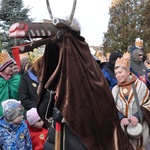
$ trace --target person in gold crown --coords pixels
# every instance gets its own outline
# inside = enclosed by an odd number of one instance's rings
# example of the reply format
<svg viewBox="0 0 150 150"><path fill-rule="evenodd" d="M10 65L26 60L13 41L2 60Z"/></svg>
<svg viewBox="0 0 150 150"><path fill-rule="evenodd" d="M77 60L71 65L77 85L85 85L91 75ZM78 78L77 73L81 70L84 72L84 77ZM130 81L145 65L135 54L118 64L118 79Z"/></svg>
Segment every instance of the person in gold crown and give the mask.
<svg viewBox="0 0 150 150"><path fill-rule="evenodd" d="M10 99L14 99L18 100L19 99L18 94L18 89L20 81L20 75L18 74L12 74L14 73L13 70L13 65L14 61L10 56L6 50L2 50L2 52L0 54L0 92L1 90L0 97L0 116L4 115L3 114L1 103L6 100L12 98Z"/></svg>
<svg viewBox="0 0 150 150"><path fill-rule="evenodd" d="M134 74L130 72L130 65L129 60L123 57L122 58L118 58L116 61L114 70L117 81L117 85L112 89L112 92L116 106L118 110L118 114L122 128L128 135L128 137L135 150L145 150L145 148L149 141L150 137L149 133L150 117L150 93L146 85L135 76ZM137 135L132 135L127 132L131 128L135 129L135 126L138 130L142 129L140 133ZM142 127L139 125L142 124Z"/></svg>
<svg viewBox="0 0 150 150"><path fill-rule="evenodd" d="M43 56L42 58L43 53L40 50L36 49L35 51L30 54L29 58L33 65L32 65L30 69L28 69L28 71L21 76L21 79L19 87L19 97L21 101L21 103L25 109L25 114L26 116L26 111L32 108L36 108L37 107L38 99L39 99L37 94L37 90L39 83L38 79L37 78L38 73L39 75L39 71L42 65L42 60Z"/></svg>

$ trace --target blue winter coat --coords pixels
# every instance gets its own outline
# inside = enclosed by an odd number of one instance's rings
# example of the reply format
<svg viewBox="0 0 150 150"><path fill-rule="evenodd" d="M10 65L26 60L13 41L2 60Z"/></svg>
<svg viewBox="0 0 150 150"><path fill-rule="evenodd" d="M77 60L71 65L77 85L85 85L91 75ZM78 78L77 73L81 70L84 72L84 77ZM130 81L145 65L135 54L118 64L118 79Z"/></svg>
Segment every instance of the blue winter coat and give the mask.
<svg viewBox="0 0 150 150"><path fill-rule="evenodd" d="M113 70L108 69L106 66L102 69L102 72L106 79L109 85L110 90L112 90L113 87L117 84L117 80L114 74Z"/></svg>
<svg viewBox="0 0 150 150"><path fill-rule="evenodd" d="M19 126L15 127L10 123L9 124L5 122L4 117L0 117L0 149L3 150L32 150L32 145L30 137L30 135L29 131L25 122L23 120L22 122Z"/></svg>

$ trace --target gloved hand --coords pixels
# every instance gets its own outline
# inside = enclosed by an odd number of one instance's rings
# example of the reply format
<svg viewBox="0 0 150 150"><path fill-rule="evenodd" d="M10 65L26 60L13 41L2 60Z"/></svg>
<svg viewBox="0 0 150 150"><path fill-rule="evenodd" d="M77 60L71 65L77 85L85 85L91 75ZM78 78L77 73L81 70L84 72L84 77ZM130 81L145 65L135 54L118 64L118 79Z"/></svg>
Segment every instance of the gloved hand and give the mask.
<svg viewBox="0 0 150 150"><path fill-rule="evenodd" d="M61 122L63 118L63 117L59 110L55 107L53 109L53 113L52 117L55 122Z"/></svg>

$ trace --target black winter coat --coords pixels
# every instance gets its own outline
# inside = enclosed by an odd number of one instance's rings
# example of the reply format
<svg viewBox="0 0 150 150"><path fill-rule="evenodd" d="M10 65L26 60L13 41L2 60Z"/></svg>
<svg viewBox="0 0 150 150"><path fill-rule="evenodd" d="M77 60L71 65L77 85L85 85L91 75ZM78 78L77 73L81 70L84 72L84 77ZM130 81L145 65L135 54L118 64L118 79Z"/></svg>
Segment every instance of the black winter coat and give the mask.
<svg viewBox="0 0 150 150"><path fill-rule="evenodd" d="M21 101L21 103L25 109L26 110L28 110L34 107L35 108L37 107L38 99L37 89L39 84L37 80L37 77L30 71L28 71L28 72L22 75L19 88L19 97Z"/></svg>
<svg viewBox="0 0 150 150"><path fill-rule="evenodd" d="M82 143L81 139L74 134L68 127L66 124L64 124L62 125L66 127L64 128L65 132L65 150L87 150L87 149L83 143ZM55 129L52 127L50 127L49 131L48 138L44 145L44 150L54 150L55 144ZM61 133L61 150L63 149L63 130Z"/></svg>

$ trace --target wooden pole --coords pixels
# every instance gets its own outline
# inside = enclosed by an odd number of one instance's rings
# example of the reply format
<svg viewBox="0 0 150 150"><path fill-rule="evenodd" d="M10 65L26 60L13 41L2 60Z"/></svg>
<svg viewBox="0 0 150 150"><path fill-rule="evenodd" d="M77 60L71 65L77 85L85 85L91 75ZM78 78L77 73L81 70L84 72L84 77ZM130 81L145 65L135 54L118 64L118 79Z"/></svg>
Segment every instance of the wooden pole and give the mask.
<svg viewBox="0 0 150 150"><path fill-rule="evenodd" d="M55 150L60 150L61 148L61 123L56 122L55 135Z"/></svg>

